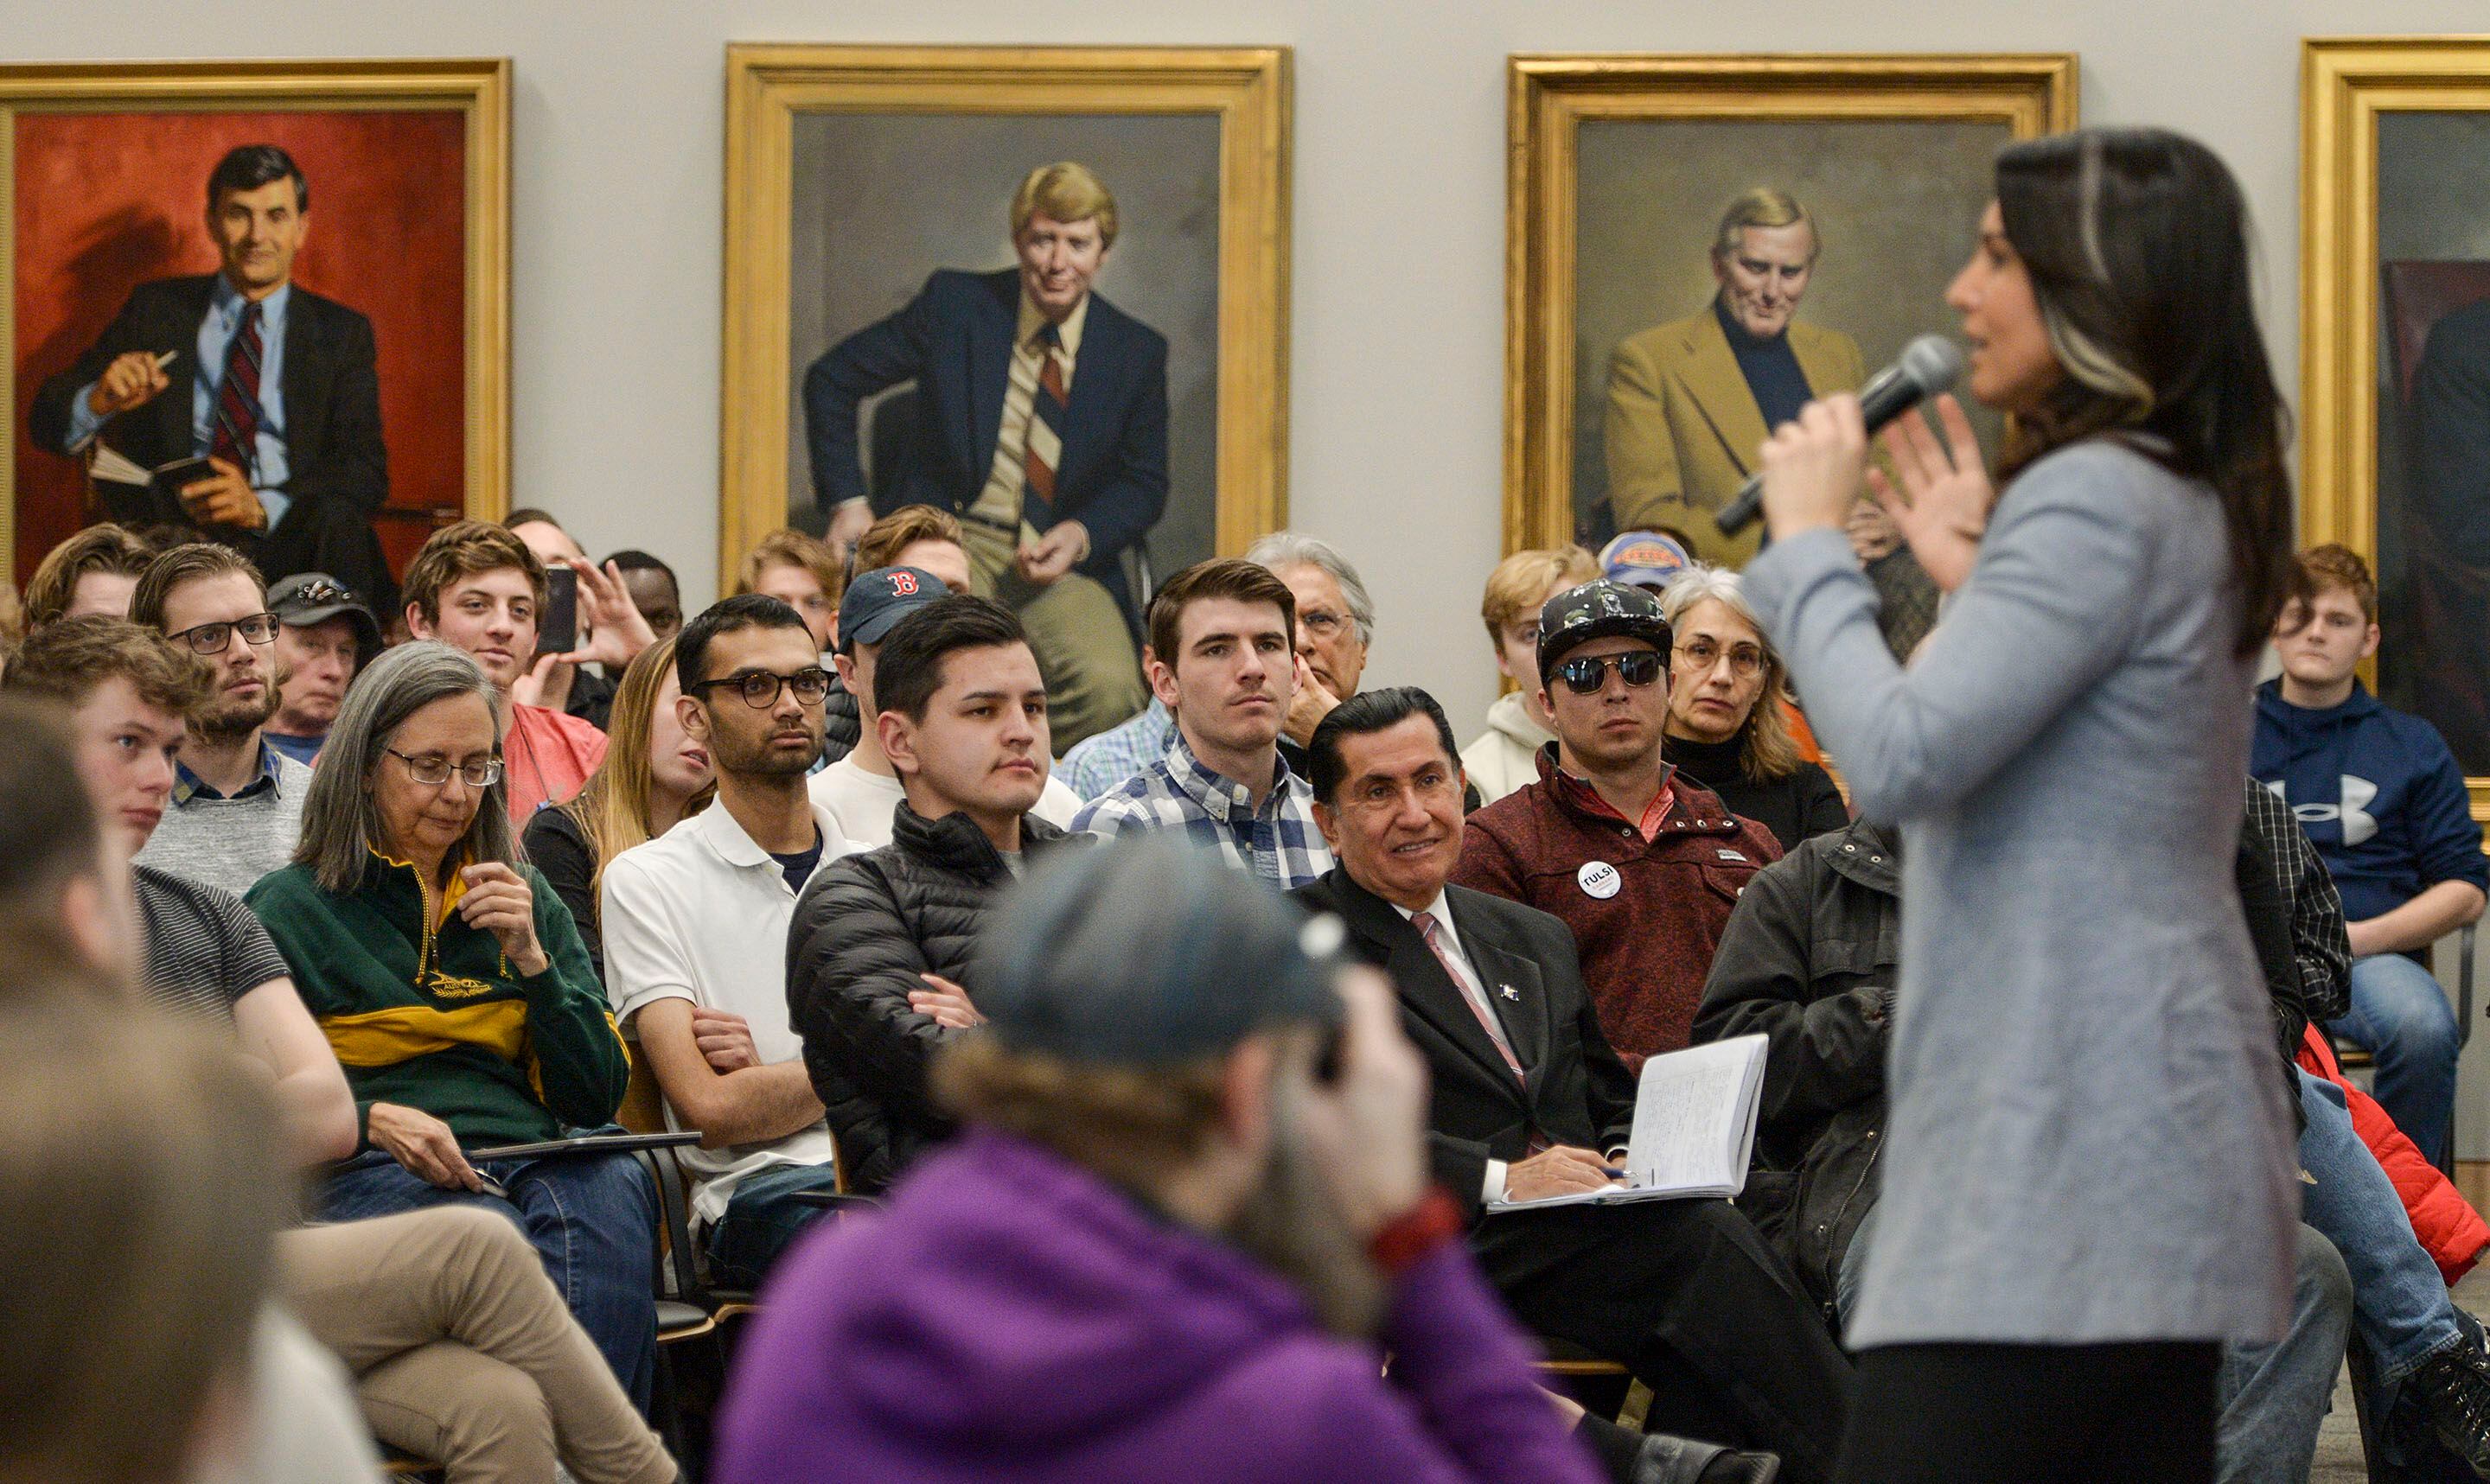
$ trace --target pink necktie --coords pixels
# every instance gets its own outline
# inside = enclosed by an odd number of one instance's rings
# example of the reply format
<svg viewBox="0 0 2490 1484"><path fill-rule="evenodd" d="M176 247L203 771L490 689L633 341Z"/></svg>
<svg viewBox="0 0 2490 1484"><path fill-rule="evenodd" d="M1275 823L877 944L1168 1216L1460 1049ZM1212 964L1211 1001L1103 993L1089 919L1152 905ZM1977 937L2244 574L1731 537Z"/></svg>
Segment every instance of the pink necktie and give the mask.
<svg viewBox="0 0 2490 1484"><path fill-rule="evenodd" d="M1418 929L1426 945L1443 966L1461 999L1470 1008L1510 1070L1518 1079L1524 1078L1524 1072L1508 1043L1504 1032L1491 1016L1490 1011L1468 993L1462 973L1456 965L1440 940L1438 923L1430 912L1421 910L1412 914L1410 921Z"/></svg>

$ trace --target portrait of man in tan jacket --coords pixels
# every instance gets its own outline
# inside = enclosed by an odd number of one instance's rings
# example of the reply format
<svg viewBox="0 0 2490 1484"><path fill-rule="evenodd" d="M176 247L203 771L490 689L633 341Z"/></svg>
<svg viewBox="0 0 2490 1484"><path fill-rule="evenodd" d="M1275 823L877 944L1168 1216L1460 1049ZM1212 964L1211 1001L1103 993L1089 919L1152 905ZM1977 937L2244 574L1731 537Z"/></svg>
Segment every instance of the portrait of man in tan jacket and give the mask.
<svg viewBox="0 0 2490 1484"><path fill-rule="evenodd" d="M1758 448L1772 427L1791 418L1810 399L1859 387L1865 377L1859 345L1846 333L1795 320L1795 311L1812 277L1821 246L1815 224L1796 199L1779 188L1755 187L1732 200L1723 214L1710 253L1718 292L1712 303L1689 317L1641 330L1619 343L1609 364L1604 436L1609 497L1618 528L1653 528L1674 533L1699 560L1737 566L1755 554L1759 527L1734 539L1722 536L1711 518L1755 470Z"/></svg>

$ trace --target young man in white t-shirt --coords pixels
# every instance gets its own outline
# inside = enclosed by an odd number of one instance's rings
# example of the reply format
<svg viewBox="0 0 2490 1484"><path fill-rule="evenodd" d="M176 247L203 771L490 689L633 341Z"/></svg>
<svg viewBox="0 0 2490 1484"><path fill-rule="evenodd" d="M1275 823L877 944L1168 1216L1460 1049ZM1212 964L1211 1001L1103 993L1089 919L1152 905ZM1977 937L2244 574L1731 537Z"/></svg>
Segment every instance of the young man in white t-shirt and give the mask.
<svg viewBox="0 0 2490 1484"><path fill-rule="evenodd" d="M717 603L683 628L676 650L683 728L709 752L716 778L716 804L659 838L621 854L604 871L600 901L608 988L618 1018L632 1023L665 1099L669 1126L706 1135L683 1158L699 1179L691 1213L718 1283L757 1287L774 1259L817 1210L792 1197L836 1186L835 1151L790 1024L785 990L785 943L797 896L818 868L854 849L835 818L808 798L805 778L821 749L828 680L803 618L776 597L749 593Z"/></svg>
<svg viewBox="0 0 2490 1484"><path fill-rule="evenodd" d="M904 797L904 788L877 737L875 677L883 640L899 620L951 592L969 591L928 567L895 566L861 573L850 582L840 606L836 661L842 681L858 701L862 728L856 747L847 756L813 776L810 786L813 802L829 813L859 850L890 844L895 810ZM1051 824L1067 825L1083 802L1065 785L1049 776L1034 813ZM936 560L960 549L947 543L918 541L906 554ZM959 556L960 576L965 580L966 556ZM1041 758L1041 769L1050 768L1051 759Z"/></svg>

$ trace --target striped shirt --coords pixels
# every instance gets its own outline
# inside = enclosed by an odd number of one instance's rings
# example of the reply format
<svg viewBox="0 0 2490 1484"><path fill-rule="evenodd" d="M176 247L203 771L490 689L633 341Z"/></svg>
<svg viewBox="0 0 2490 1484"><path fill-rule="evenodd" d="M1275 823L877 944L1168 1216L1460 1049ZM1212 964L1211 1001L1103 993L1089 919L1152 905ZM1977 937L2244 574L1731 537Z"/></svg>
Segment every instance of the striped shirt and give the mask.
<svg viewBox="0 0 2490 1484"><path fill-rule="evenodd" d="M1217 848L1230 863L1288 891L1312 883L1330 869L1333 857L1313 818L1311 786L1275 755L1273 785L1257 810L1245 786L1204 766L1190 748L1179 729L1173 731L1163 758L1084 808L1071 827L1109 839L1130 832L1177 827L1199 844Z"/></svg>
<svg viewBox="0 0 2490 1484"><path fill-rule="evenodd" d="M149 867L133 867L133 884L145 929L145 986L152 999L163 1009L230 1022L234 1004L260 985L288 976L289 968L263 926L239 898L226 891Z"/></svg>

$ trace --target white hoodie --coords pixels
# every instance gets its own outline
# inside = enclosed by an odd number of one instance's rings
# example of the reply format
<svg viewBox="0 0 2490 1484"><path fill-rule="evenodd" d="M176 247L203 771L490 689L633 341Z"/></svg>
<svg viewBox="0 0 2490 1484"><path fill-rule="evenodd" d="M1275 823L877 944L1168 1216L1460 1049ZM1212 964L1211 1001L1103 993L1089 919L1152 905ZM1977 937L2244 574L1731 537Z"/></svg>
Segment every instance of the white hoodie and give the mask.
<svg viewBox="0 0 2490 1484"><path fill-rule="evenodd" d="M1489 708L1488 729L1462 751L1461 759L1469 783L1479 790L1483 804L1491 804L1538 780L1537 755L1555 736L1529 717L1522 693L1516 691L1502 696Z"/></svg>

